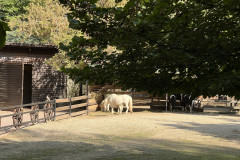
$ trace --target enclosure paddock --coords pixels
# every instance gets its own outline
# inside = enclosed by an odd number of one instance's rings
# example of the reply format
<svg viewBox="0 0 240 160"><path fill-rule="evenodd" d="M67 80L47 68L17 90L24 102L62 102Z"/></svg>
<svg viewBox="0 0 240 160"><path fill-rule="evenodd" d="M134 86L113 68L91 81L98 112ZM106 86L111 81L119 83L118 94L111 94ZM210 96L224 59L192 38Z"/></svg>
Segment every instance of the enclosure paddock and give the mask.
<svg viewBox="0 0 240 160"><path fill-rule="evenodd" d="M80 116L66 119L62 119L51 123L43 123L39 125L34 125L0 136L0 152L1 158L9 159L20 158L25 159L42 157L46 159L76 159L80 158L85 159L138 159L142 160L151 159L195 159L204 160L209 158L214 159L225 160L234 159L238 160L240 156L240 117L236 115L200 113L194 112L190 114L183 112L167 112L159 110L154 111L150 110L150 106L151 99L140 100L136 98L133 102L134 110L133 114L113 115L110 113L98 111L96 112L90 112L88 116Z"/></svg>
<svg viewBox="0 0 240 160"><path fill-rule="evenodd" d="M67 118L78 115L82 115L86 113L86 110L81 112L75 112L77 111L81 111L76 108L80 108L87 106L86 105L88 104L85 102L77 104L74 101L87 99L87 96L83 96L81 97L72 97L71 100L71 104L69 98L61 99L57 99L56 102L58 104L64 104L62 105L57 107L55 116L56 120L64 118ZM203 112L208 113L221 113L228 114L230 113L234 115L238 114L239 109L239 105L235 104L227 104L223 102L202 101L203 111ZM133 101L133 111L135 112L139 112L148 111L150 110L154 112L157 111L165 112L165 108L166 101L157 101L162 103L163 104L155 108L157 110L151 110L151 104L157 100L153 101L151 97L146 97L148 96L143 97L137 96L135 96L140 94L138 93L134 96ZM17 115L19 113L14 113L7 111L1 111L0 109L0 134L7 131L11 131L15 127L9 128L4 128L7 126L14 126L12 117L13 115ZM32 120L29 115L30 114L31 116L32 111L30 107L24 109L25 114L23 114L23 118L25 120L22 122L30 122L23 125L24 127L37 122L31 122ZM91 112L95 112L97 108L97 106L95 101L92 96L89 96L89 105L90 103L89 109ZM39 110L38 117L39 122L45 122L46 120L44 110L45 109L41 108L37 110ZM176 110L173 112L181 112L181 110ZM52 102L52 107L55 102L53 100ZM42 102L43 105L47 102ZM32 106L36 105L34 103ZM11 107L9 108L13 108L15 107ZM76 109L74 110L75 107ZM50 115L53 116L55 115Z"/></svg>
<svg viewBox="0 0 240 160"><path fill-rule="evenodd" d="M0 154L2 159L27 159L31 158L56 159L136 159L144 160L149 159L195 159L202 160L209 159L227 160L231 159L236 160L240 158L240 122L238 116L201 114L197 113L190 114L181 112L173 113L143 111L145 112L134 112L133 114L113 115L110 113L100 112L90 112L89 116L82 116L60 120L52 123L44 123L40 125L36 125L12 132L0 138Z"/></svg>

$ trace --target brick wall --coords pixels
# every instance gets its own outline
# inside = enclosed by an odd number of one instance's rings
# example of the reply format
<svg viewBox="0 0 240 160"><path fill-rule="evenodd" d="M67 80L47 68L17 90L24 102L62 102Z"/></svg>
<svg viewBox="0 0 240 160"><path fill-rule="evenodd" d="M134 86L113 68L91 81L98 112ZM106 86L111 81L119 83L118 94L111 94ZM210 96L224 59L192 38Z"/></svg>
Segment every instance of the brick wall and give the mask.
<svg viewBox="0 0 240 160"><path fill-rule="evenodd" d="M47 95L52 99L60 97L64 97L66 96L65 94L66 82L65 77L61 72L55 71L49 66L46 65L42 63L34 63L32 67L32 101L34 102L45 101Z"/></svg>

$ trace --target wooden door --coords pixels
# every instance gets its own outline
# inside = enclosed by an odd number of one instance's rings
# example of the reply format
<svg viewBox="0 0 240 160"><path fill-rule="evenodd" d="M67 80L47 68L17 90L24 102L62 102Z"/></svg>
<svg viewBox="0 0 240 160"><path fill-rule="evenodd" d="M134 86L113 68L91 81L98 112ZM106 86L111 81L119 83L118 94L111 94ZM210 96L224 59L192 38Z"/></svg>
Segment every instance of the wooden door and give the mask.
<svg viewBox="0 0 240 160"><path fill-rule="evenodd" d="M22 102L22 79L23 79L22 75L23 73L22 72L23 68L21 63L0 63L0 107L3 107L15 105L20 105Z"/></svg>

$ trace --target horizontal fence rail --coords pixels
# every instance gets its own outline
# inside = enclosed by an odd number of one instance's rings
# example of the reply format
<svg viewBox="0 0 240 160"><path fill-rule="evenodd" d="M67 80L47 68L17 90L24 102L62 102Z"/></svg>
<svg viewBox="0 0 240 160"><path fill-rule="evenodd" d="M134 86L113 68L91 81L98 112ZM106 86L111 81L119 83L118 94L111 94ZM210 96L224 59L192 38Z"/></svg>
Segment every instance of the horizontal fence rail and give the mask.
<svg viewBox="0 0 240 160"><path fill-rule="evenodd" d="M60 119L66 118L79 115L86 114L87 114L88 102L88 96L81 96L77 97L73 97L62 99L56 99L56 104L63 104L63 106L56 107L55 116L54 116L57 120ZM77 101L81 101L81 103L73 104ZM77 111L74 111L74 115L72 115L73 110L75 110ZM81 109L84 107L86 107L86 109Z"/></svg>
<svg viewBox="0 0 240 160"><path fill-rule="evenodd" d="M23 125L28 124L34 124L39 122L43 120L44 121L46 122L52 120L57 120L81 115L88 114L88 109L89 105L95 105L96 103L89 104L89 98L88 94L83 96L75 97L71 97L67 98L51 100L40 102L28 104L20 105L5 107L0 107L0 110L4 111L12 111L14 112L10 114L0 115L0 129L4 129L13 127L18 128ZM3 120L7 121L7 125L2 126ZM39 105L43 105L43 107L39 109ZM9 124L9 120L10 122L12 118L12 124ZM23 119L27 119L27 121L23 122ZM30 117L27 116L29 113Z"/></svg>
<svg viewBox="0 0 240 160"><path fill-rule="evenodd" d="M8 110L18 108L31 106L35 105L46 104L48 102L54 102L54 100L50 100L52 101L47 101L32 103L28 104L18 105L6 107L0 107L0 110Z"/></svg>

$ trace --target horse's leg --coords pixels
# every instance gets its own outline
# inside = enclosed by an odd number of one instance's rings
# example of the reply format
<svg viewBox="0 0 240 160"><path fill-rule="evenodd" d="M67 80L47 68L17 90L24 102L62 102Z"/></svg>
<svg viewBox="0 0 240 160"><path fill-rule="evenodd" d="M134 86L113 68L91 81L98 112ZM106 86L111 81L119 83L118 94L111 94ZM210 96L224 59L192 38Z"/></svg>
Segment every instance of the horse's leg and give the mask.
<svg viewBox="0 0 240 160"><path fill-rule="evenodd" d="M118 106L118 114L122 113L121 112L121 106Z"/></svg>
<svg viewBox="0 0 240 160"><path fill-rule="evenodd" d="M102 109L103 112L106 112L106 108L107 108L105 104Z"/></svg>
<svg viewBox="0 0 240 160"><path fill-rule="evenodd" d="M120 112L121 115L123 110L123 105L122 105L118 107L121 107L119 108Z"/></svg>
<svg viewBox="0 0 240 160"><path fill-rule="evenodd" d="M127 103L126 106L126 115L128 113L129 107Z"/></svg>
<svg viewBox="0 0 240 160"><path fill-rule="evenodd" d="M109 108L111 107L109 107L110 105L111 104L107 104L107 112L109 112Z"/></svg>
<svg viewBox="0 0 240 160"><path fill-rule="evenodd" d="M172 111L175 110L176 101L176 97L175 97L172 108Z"/></svg>
<svg viewBox="0 0 240 160"><path fill-rule="evenodd" d="M182 111L186 111L186 102L184 100L182 103Z"/></svg>
<svg viewBox="0 0 240 160"><path fill-rule="evenodd" d="M103 109L103 112L106 112L107 108L107 107L104 103L103 107L102 111Z"/></svg>
<svg viewBox="0 0 240 160"><path fill-rule="evenodd" d="M112 105L111 109L111 113L114 114L114 107Z"/></svg>

